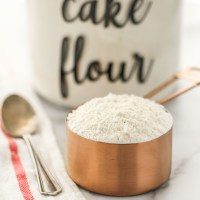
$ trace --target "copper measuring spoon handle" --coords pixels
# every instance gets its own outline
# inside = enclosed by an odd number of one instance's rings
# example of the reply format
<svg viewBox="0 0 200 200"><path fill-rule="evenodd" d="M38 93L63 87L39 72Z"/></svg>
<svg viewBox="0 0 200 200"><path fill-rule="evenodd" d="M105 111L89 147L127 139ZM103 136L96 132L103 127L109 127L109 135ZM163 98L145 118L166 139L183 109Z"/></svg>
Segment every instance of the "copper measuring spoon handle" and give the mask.
<svg viewBox="0 0 200 200"><path fill-rule="evenodd" d="M151 98L157 94L171 84L180 79L185 80L190 82L187 86L159 100L158 103L163 104L164 104L177 97L183 94L192 89L200 84L200 67L192 67L185 70L179 72L175 74L169 79L164 82L154 89L145 95L144 98Z"/></svg>

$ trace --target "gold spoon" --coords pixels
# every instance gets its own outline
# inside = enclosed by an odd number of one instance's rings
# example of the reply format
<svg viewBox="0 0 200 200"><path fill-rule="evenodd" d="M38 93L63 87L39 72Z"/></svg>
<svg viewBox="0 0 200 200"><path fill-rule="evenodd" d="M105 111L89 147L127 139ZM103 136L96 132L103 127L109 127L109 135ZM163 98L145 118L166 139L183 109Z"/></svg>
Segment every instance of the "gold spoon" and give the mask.
<svg viewBox="0 0 200 200"><path fill-rule="evenodd" d="M31 134L35 133L38 126L38 120L35 112L32 107L25 99L18 95L9 95L4 101L2 107L2 126L3 128L10 136L18 138L23 138L26 143L30 153L32 160L34 164L37 178L39 187L40 193L44 195L50 195L54 196L61 192L62 190L61 186L60 186L55 178L49 170L47 166L43 160L40 154L31 140ZM45 191L42 173L45 175L47 181L46 184L47 185L51 186L52 190L53 191Z"/></svg>

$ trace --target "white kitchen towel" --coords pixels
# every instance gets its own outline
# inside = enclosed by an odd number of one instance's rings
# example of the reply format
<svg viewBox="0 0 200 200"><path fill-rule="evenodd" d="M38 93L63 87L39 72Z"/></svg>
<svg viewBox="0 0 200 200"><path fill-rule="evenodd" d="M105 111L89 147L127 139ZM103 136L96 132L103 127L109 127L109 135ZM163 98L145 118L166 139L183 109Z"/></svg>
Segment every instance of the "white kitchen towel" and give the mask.
<svg viewBox="0 0 200 200"><path fill-rule="evenodd" d="M27 99L33 106L39 118L40 128L37 134L33 135L33 140L36 145L41 153L50 169L56 176L62 186L63 190L60 194L54 197L50 196L43 196L39 193L39 189L33 164L28 151L27 147L25 143L22 139L16 139L12 138L7 134L0 129L0 200L41 200L45 199L50 200L56 199L57 200L86 200L82 194L79 189L73 181L69 177L66 171L65 165L62 157L58 148L54 134L51 125L40 104L37 98L31 89L25 84L18 85L17 83L12 85L4 84L0 84L0 99L1 103L6 96L10 94L15 93L21 95ZM64 118L63 121L64 124Z"/></svg>

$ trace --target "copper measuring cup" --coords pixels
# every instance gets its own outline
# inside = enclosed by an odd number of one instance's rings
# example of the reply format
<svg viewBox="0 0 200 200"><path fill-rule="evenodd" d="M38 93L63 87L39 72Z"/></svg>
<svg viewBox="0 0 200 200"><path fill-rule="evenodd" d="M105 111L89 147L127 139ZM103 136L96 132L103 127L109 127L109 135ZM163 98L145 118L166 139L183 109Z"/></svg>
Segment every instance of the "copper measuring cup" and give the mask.
<svg viewBox="0 0 200 200"><path fill-rule="evenodd" d="M171 170L172 154L172 126L171 129L166 133L158 138L146 142L130 144L113 144L93 141L82 137L67 128L67 170L69 175L74 181L76 183L87 190L101 194L115 196L127 196L141 194L155 189L159 187L169 179ZM182 79L190 82L190 84L184 88L158 101L158 103L163 104L186 92L200 84L200 68L193 67L177 73L168 80L147 94L144 98L150 98L175 81L179 79Z"/></svg>

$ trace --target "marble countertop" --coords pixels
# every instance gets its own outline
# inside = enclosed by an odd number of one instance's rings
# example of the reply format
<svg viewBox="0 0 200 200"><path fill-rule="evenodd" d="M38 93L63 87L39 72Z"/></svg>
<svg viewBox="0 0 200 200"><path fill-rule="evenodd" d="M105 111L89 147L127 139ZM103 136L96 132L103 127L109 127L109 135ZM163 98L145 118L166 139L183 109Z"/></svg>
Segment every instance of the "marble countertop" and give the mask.
<svg viewBox="0 0 200 200"><path fill-rule="evenodd" d="M200 191L199 187L200 183L200 113L200 88L196 88L166 105L167 109L171 112L174 117L173 151L173 158L171 178L167 183L160 188L152 192L137 196L122 198L108 197L95 194L82 190L85 197L89 200L115 200L113 199L121 200L125 199L130 200L188 200L200 200ZM0 84L4 84L2 80L12 78L16 79L16 81L20 81L22 79L30 83L30 61L28 51L28 47L26 9L26 0L0 0L0 74ZM200 64L200 58L199 54L200 50L200 16L199 11L200 7L200 3L194 0L184 0L182 36L180 62L180 66L188 66ZM65 158L66 146L66 138L64 123L64 119L67 114L67 110L62 108L53 106L41 98L43 106L50 118L56 135L59 146L64 158Z"/></svg>

